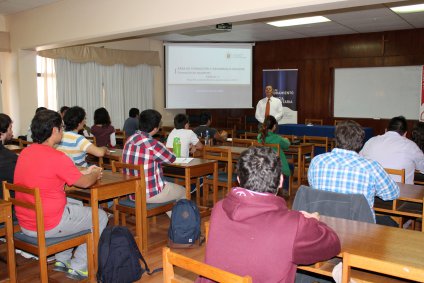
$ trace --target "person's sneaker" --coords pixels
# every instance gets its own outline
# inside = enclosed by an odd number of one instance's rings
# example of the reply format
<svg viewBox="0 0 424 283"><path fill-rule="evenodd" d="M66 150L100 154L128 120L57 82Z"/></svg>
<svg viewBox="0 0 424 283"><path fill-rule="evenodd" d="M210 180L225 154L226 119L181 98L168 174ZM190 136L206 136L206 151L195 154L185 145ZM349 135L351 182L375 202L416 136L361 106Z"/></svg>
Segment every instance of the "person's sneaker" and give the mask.
<svg viewBox="0 0 424 283"><path fill-rule="evenodd" d="M76 280L83 280L87 278L88 278L88 271L86 270L79 270L71 269L72 268L68 269L67 276L68 278Z"/></svg>
<svg viewBox="0 0 424 283"><path fill-rule="evenodd" d="M67 273L70 267L70 262L71 261L67 260L64 262L60 261L56 261L54 265L53 270L61 272Z"/></svg>

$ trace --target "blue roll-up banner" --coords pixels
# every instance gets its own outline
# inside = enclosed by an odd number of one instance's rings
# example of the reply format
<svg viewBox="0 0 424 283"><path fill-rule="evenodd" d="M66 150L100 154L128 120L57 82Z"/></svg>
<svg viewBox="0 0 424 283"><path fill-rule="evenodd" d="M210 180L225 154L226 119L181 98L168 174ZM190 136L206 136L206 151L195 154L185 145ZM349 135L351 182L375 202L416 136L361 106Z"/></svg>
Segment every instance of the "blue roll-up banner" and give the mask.
<svg viewBox="0 0 424 283"><path fill-rule="evenodd" d="M282 124L291 123L297 124L297 87L298 69L272 69L268 70L263 70L263 94L265 98L265 93L264 91L266 86L271 85L273 88L273 96L280 99L283 105L283 113Z"/></svg>

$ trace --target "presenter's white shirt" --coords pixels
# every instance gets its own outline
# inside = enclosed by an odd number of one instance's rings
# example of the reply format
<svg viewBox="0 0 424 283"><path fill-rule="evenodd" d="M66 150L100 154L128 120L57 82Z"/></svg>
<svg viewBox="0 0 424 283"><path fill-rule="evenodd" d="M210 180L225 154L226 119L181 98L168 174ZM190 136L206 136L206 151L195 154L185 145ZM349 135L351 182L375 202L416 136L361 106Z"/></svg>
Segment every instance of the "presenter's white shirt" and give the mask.
<svg viewBox="0 0 424 283"><path fill-rule="evenodd" d="M188 129L176 129L174 128L168 136L166 144L167 149L168 148L173 148L173 142L175 137L179 137L180 138L181 146L181 157L185 158L190 156L189 155L190 145L194 145L198 143L200 141L199 140L197 136L192 130Z"/></svg>
<svg viewBox="0 0 424 283"><path fill-rule="evenodd" d="M270 115L275 117L276 121L277 120L278 124L282 123L283 112L283 108L281 100L279 98L271 97L270 104ZM266 106L268 98L266 97L259 101L256 107L255 118L261 123L263 123L265 118L265 114Z"/></svg>
<svg viewBox="0 0 424 283"><path fill-rule="evenodd" d="M380 135L372 138L366 142L359 154L369 159L379 162L384 168L399 169L405 169L405 182L408 184L413 184L415 168L416 169L424 172L424 154L415 143L407 138L400 135L394 131L387 131L384 135ZM392 179L398 182L402 181L399 176L391 175Z"/></svg>

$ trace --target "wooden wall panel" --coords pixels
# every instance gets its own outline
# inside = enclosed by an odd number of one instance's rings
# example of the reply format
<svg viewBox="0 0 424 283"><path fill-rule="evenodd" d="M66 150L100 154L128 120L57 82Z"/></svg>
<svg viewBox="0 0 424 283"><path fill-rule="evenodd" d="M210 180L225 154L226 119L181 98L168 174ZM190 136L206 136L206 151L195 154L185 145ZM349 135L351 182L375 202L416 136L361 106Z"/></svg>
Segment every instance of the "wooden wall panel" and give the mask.
<svg viewBox="0 0 424 283"><path fill-rule="evenodd" d="M333 73L335 68L348 67L369 67L419 65L424 65L424 29L416 29L362 34L355 34L347 35L260 42L256 43L253 54L253 107L263 97L262 80L262 69L299 69L298 84L298 120L301 124L305 118L322 118L326 124L332 125L334 121L333 112ZM226 116L234 117L254 114L254 109L224 109L222 110L210 110L213 116L215 126L225 125ZM374 127L374 134L383 134L389 120L359 119L354 119L364 126ZM189 110L188 114L200 113L201 110ZM408 121L410 128L415 121Z"/></svg>

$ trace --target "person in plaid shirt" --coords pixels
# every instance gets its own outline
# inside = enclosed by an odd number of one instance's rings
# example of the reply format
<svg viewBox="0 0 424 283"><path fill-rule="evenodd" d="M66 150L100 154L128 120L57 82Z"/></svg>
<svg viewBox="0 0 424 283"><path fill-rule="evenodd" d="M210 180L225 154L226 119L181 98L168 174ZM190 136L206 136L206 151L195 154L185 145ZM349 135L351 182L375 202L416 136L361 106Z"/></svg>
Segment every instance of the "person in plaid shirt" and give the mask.
<svg viewBox="0 0 424 283"><path fill-rule="evenodd" d="M378 162L364 158L358 154L363 144L365 134L361 126L357 123L353 121L345 121L337 125L335 132L336 146L331 152L318 155L312 159L308 172L308 180L311 187L317 189L334 192L348 194L363 194L366 198L371 208L374 206L374 197L377 196L384 200L392 200L399 197L399 187L389 176ZM377 217L377 223L392 225L393 223L385 217L381 218Z"/></svg>
<svg viewBox="0 0 424 283"><path fill-rule="evenodd" d="M164 178L161 163L170 163L174 162L176 158L174 154L166 148L166 146L152 137L158 132L162 116L158 111L150 109L143 111L139 117L139 130L126 141L123 151L122 162L136 165L143 164L144 168L146 187L147 203L161 203L185 198L185 188L179 185L170 182L166 182ZM139 172L136 170L126 170L125 174L138 176Z"/></svg>

